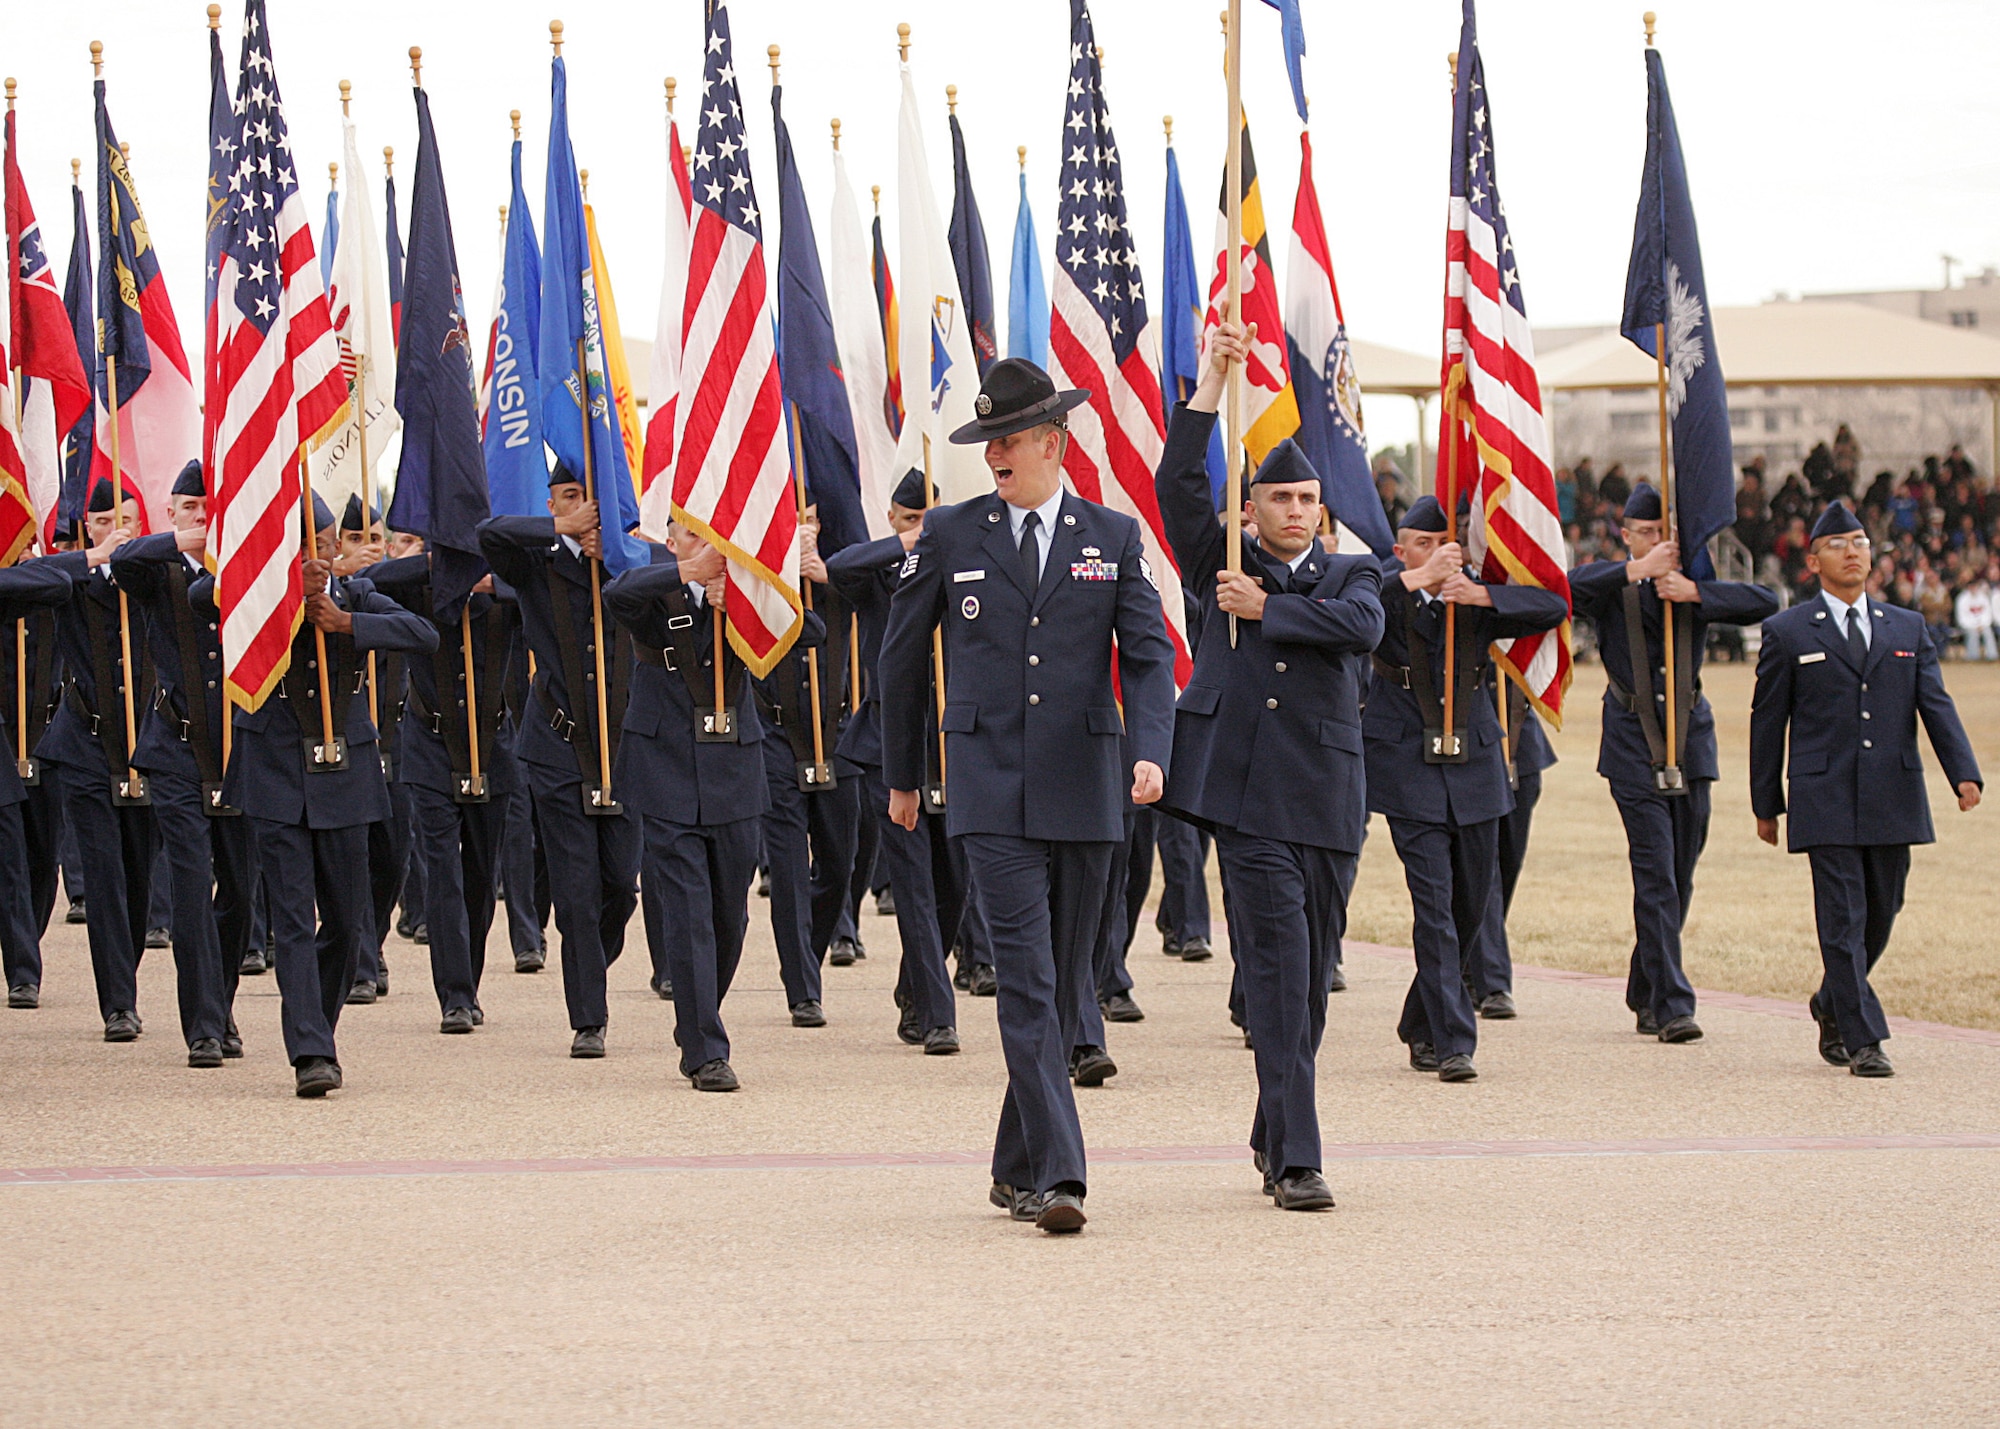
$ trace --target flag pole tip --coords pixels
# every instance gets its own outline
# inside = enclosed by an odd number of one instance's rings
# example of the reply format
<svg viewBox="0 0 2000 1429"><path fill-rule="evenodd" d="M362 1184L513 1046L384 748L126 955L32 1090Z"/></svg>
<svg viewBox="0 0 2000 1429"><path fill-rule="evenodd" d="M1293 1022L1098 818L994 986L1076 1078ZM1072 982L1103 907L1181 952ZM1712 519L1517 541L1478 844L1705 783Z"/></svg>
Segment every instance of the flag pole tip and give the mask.
<svg viewBox="0 0 2000 1429"><path fill-rule="evenodd" d="M772 82L775 86L779 81L780 59L781 50L779 44L773 43L767 46L768 65L772 74Z"/></svg>
<svg viewBox="0 0 2000 1429"><path fill-rule="evenodd" d="M667 105L671 116L676 97L677 87L677 81L675 77L669 76L664 79L664 88Z"/></svg>
<svg viewBox="0 0 2000 1429"><path fill-rule="evenodd" d="M222 8L219 3L212 3L207 6L206 12L210 29L219 31Z"/></svg>
<svg viewBox="0 0 2000 1429"><path fill-rule="evenodd" d="M14 77L10 76L4 79L5 99L9 108L13 107L16 99L17 89L17 82Z"/></svg>
<svg viewBox="0 0 2000 1429"><path fill-rule="evenodd" d="M1025 145L1019 145L1017 148L1017 161L1021 169L1025 171L1025 159L1027 150Z"/></svg>
<svg viewBox="0 0 2000 1429"><path fill-rule="evenodd" d="M1656 12L1649 10L1643 13L1642 19L1645 29L1646 45L1653 48L1657 21Z"/></svg>
<svg viewBox="0 0 2000 1429"><path fill-rule="evenodd" d="M902 62L907 63L908 53L910 46L911 26L906 22L900 22L897 26L899 58Z"/></svg>
<svg viewBox="0 0 2000 1429"><path fill-rule="evenodd" d="M80 158L73 157L70 162L72 171L72 178L73 186L80 186L80 176L81 162Z"/></svg>
<svg viewBox="0 0 2000 1429"><path fill-rule="evenodd" d="M344 118L348 117L351 98L352 85L349 80L343 79L338 82L338 87L340 92L342 109Z"/></svg>
<svg viewBox="0 0 2000 1429"><path fill-rule="evenodd" d="M509 115L514 140L519 141L521 134L520 126L522 115L520 109L511 109Z"/></svg>
<svg viewBox="0 0 2000 1429"><path fill-rule="evenodd" d="M103 65L103 53L104 47L101 41L93 40L88 44L95 75L101 78Z"/></svg>
<svg viewBox="0 0 2000 1429"><path fill-rule="evenodd" d="M946 93L949 113L955 117L958 89L955 83L946 85Z"/></svg>
<svg viewBox="0 0 2000 1429"><path fill-rule="evenodd" d="M1169 145L1171 145L1173 136L1173 116L1169 114L1162 117L1166 139Z"/></svg>
<svg viewBox="0 0 2000 1429"><path fill-rule="evenodd" d="M413 83L421 88L421 73L422 51L421 47L412 45L408 51Z"/></svg>
<svg viewBox="0 0 2000 1429"><path fill-rule="evenodd" d="M579 180L583 198L587 204L588 198L589 169L582 167L579 171Z"/></svg>
<svg viewBox="0 0 2000 1429"><path fill-rule="evenodd" d="M393 170L393 157L394 151L392 145L385 145L382 150L385 166L385 176L392 176Z"/></svg>
<svg viewBox="0 0 2000 1429"><path fill-rule="evenodd" d="M872 185L871 191L875 209L879 214L879 209L881 185Z"/></svg>
<svg viewBox="0 0 2000 1429"><path fill-rule="evenodd" d="M552 19L549 23L550 40L555 56L560 58L563 44L564 24L560 19Z"/></svg>
<svg viewBox="0 0 2000 1429"><path fill-rule="evenodd" d="M337 190L339 166L337 162L329 162L328 167L330 188Z"/></svg>
<svg viewBox="0 0 2000 1429"><path fill-rule="evenodd" d="M840 119L836 117L831 119L830 123L833 147L837 151L839 147L842 124Z"/></svg>

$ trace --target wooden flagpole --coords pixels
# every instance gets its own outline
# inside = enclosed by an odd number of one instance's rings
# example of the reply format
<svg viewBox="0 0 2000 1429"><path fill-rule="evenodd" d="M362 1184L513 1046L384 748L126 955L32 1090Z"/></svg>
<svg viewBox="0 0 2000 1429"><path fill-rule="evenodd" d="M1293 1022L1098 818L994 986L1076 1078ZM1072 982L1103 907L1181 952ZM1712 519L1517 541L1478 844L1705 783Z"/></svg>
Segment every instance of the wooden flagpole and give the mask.
<svg viewBox="0 0 2000 1429"><path fill-rule="evenodd" d="M1663 321L1655 324L1656 378L1660 476L1663 507L1662 540L1678 541L1670 441L1671 426L1668 408L1668 378L1666 362L1666 325ZM1679 714L1676 695L1675 613L1672 603L1662 598L1665 705L1665 726L1666 764L1658 776L1664 788L1681 788L1681 778L1676 759ZM1647 11L1643 16L1647 49L1654 48L1655 12ZM1633 651L1632 659L1643 659L1644 651Z"/></svg>
<svg viewBox="0 0 2000 1429"><path fill-rule="evenodd" d="M1241 322L1242 173L1241 0L1230 0L1224 18L1229 130L1225 188L1227 246L1225 258L1226 296L1222 312L1226 321ZM1226 569L1233 574L1241 572L1244 442L1243 377L1242 364L1230 364L1226 378L1227 449L1228 457L1225 493L1227 532ZM1237 642L1237 616L1229 615L1230 642L1233 649Z"/></svg>
<svg viewBox="0 0 2000 1429"><path fill-rule="evenodd" d="M1445 623L1441 730L1436 737L1439 754L1455 759L1461 750L1455 734L1456 606L1447 601L1445 605ZM1452 406L1452 393L1449 386L1442 395L1441 406L1449 426L1444 507L1448 543L1457 544L1460 536L1457 517L1457 484L1459 451L1462 444L1461 424ZM1454 50L1448 58L1452 95L1455 103L1457 85L1458 55ZM1417 658L1415 651L1410 651L1412 659Z"/></svg>
<svg viewBox="0 0 2000 1429"><path fill-rule="evenodd" d="M947 798L946 755L946 737L943 722L945 703L945 669L941 627L932 630L933 673L936 693L939 776L934 790L927 791L927 801L935 812L943 809ZM932 479L931 438L926 433L923 437L923 458L926 513L934 507L936 494Z"/></svg>
<svg viewBox="0 0 2000 1429"><path fill-rule="evenodd" d="M832 782L824 748L822 691L817 649L809 647L806 651L808 670L813 759L812 768L803 783L816 787L830 786ZM807 522L807 493L802 441L799 436L799 420L797 404L790 404L793 454L794 484L799 528L803 531ZM813 611L812 582L801 574L800 585L803 607L808 614Z"/></svg>
<svg viewBox="0 0 2000 1429"><path fill-rule="evenodd" d="M361 492L363 545L373 536L375 500L367 434L366 385L367 354L355 350L353 354L354 375L350 396L355 412L358 435L358 454L361 465ZM371 650L366 653L366 679L370 724L379 726L380 718L376 651ZM343 121L350 116L351 82L344 79L339 81ZM352 304L349 310L359 314L359 304Z"/></svg>

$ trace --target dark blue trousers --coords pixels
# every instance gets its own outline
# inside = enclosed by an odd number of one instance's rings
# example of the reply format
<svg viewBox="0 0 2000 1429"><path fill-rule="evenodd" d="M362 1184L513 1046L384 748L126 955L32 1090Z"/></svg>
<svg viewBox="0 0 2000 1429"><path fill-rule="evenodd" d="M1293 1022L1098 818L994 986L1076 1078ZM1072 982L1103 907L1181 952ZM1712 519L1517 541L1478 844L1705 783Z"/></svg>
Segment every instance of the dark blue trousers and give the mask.
<svg viewBox="0 0 2000 1429"><path fill-rule="evenodd" d="M878 821L881 851L895 900L901 959L896 989L899 1003L916 1007L923 1028L955 1027L955 998L945 955L964 917L967 894L963 850L954 847L941 817L920 812L916 830L905 830L887 818L888 791L879 765L869 768L863 799Z"/></svg>
<svg viewBox="0 0 2000 1429"><path fill-rule="evenodd" d="M1813 847L1809 850L1824 977L1816 998L1822 1007L1831 1007L1848 1052L1889 1039L1890 1034L1885 1015L1868 978L1886 947L1903 901L1911 854L1907 845Z"/></svg>
<svg viewBox="0 0 2000 1429"><path fill-rule="evenodd" d="M1177 940L1184 942L1194 937L1211 938L1211 913L1205 871L1209 835L1192 825L1151 808L1138 808L1129 853L1125 899L1126 943L1128 950L1135 937L1151 885L1154 852L1157 847L1161 876L1161 908Z"/></svg>
<svg viewBox="0 0 2000 1429"><path fill-rule="evenodd" d="M1125 843L1113 860L1107 881L1105 909L1100 921L1094 957L1094 1002L1131 990L1134 984L1126 966L1126 955L1131 939L1131 924L1128 918L1128 890L1134 862L1132 855L1143 839L1151 838L1151 829L1141 832L1141 809L1129 806L1124 817ZM1142 812L1157 822L1157 816L1148 808Z"/></svg>
<svg viewBox="0 0 2000 1429"><path fill-rule="evenodd" d="M959 927L955 936L947 936L947 949L955 945L965 963L974 967L992 967L994 963L990 933L978 896L978 890L971 868L964 857L961 840L954 840L954 859L964 870L964 904Z"/></svg>
<svg viewBox="0 0 2000 1429"><path fill-rule="evenodd" d="M61 779L65 815L75 833L88 891L86 902L87 929L100 1011L106 1018L114 1011L137 1009L136 971L143 952L150 892L149 883L157 837L154 811L148 806L113 806L111 780L102 766L63 765Z"/></svg>
<svg viewBox="0 0 2000 1429"><path fill-rule="evenodd" d="M345 999L355 980L361 950L375 945L373 914L370 895L369 824L326 830L251 818L251 836L267 896L276 957L275 972L282 1001L281 1020L287 1058L295 1067L306 1056L338 1060L334 1034Z"/></svg>
<svg viewBox="0 0 2000 1429"><path fill-rule="evenodd" d="M411 848L412 815L409 790L399 779L387 784L392 814L388 820L367 825L368 878L372 939L357 951L357 980L379 984L381 980L381 955L384 942L394 923L395 908L404 891L412 867Z"/></svg>
<svg viewBox="0 0 2000 1429"><path fill-rule="evenodd" d="M148 931L158 928L172 928L172 878L167 850L163 847L156 847L155 859L149 875L149 896L147 918Z"/></svg>
<svg viewBox="0 0 2000 1429"><path fill-rule="evenodd" d="M153 808L173 887L169 925L176 967L182 1030L189 1044L202 1037L221 1038L232 1030L231 1011L240 965L247 942L250 907L250 833L246 817L209 818L199 780L176 771L152 771Z"/></svg>
<svg viewBox="0 0 2000 1429"><path fill-rule="evenodd" d="M675 1040L680 1050L680 1071L689 1075L711 1060L728 1060L731 1048L719 1011L738 967L747 928L747 898L756 867L759 819L752 817L712 826L687 825L646 814L643 819L646 880L658 890L663 935L676 1012Z"/></svg>
<svg viewBox="0 0 2000 1429"><path fill-rule="evenodd" d="M1231 885L1232 943L1243 991L1245 1021L1253 1043L1260 1096L1249 1142L1276 1172L1321 1167L1321 1150L1316 1101L1316 1057L1325 1030L1331 950L1345 929L1345 888L1351 885L1356 855L1227 831L1217 835L1217 853Z"/></svg>
<svg viewBox="0 0 2000 1429"><path fill-rule="evenodd" d="M1069 1055L1079 1040L1079 1015L1086 1001L1093 1002L1091 980L1097 929L1105 908L1104 887L1120 845L1109 842L1047 842L994 834L965 835L967 862L976 868L980 900L992 941L998 987L997 1017L1009 1078L998 1126L992 1164L994 1182L1043 1192L1061 1186L1083 1195L1087 1177L1083 1139L1069 1076Z"/></svg>
<svg viewBox="0 0 2000 1429"><path fill-rule="evenodd" d="M779 957L781 977L789 1005L823 1000L822 961L836 924L851 874L854 855L853 815L859 800L843 796L846 780L831 790L809 793L800 789L791 745L779 732L765 733L763 755L772 808L762 816L762 839L770 870L769 912Z"/></svg>
<svg viewBox="0 0 2000 1429"><path fill-rule="evenodd" d="M849 870L844 900L839 903L829 942L835 937L848 937L860 942L858 918L861 899L873 885L880 844L881 820L869 802L867 770L843 760L836 760L836 767L839 781L836 792L851 802L854 825L854 856ZM815 907L820 906L820 873L815 870Z"/></svg>
<svg viewBox="0 0 2000 1429"><path fill-rule="evenodd" d="M1628 977L1627 1004L1635 1012L1650 1010L1662 1025L1673 1017L1693 1015L1697 997L1682 968L1682 933L1692 900L1694 873L1705 844L1710 819L1712 780L1691 781L1684 796L1666 797L1647 789L1614 783L1610 788L1625 826L1632 879L1635 940Z"/></svg>
<svg viewBox="0 0 2000 1429"><path fill-rule="evenodd" d="M1514 810L1497 821L1497 875L1489 892L1486 911L1478 935L1465 949L1463 972L1475 1003L1492 994L1512 992L1512 962L1506 919L1530 837L1533 812L1541 791L1541 773L1532 772L1519 775Z"/></svg>
<svg viewBox="0 0 2000 1429"><path fill-rule="evenodd" d="M34 921L35 893L24 818L25 802L0 806L0 962L4 962L5 984L10 989L23 986L39 987L42 975L39 925Z"/></svg>
<svg viewBox="0 0 2000 1429"><path fill-rule="evenodd" d="M1465 825L1433 824L1389 818L1391 836L1404 868L1413 908L1413 940L1417 969L1406 999L1397 1034L1405 1044L1433 1046L1440 1058L1475 1052L1477 1037L1474 1004L1465 986L1462 951L1477 939L1497 870L1497 819ZM1230 898L1239 896L1232 881Z"/></svg>
<svg viewBox="0 0 2000 1429"><path fill-rule="evenodd" d="M60 855L65 827L60 794L60 766L44 762L40 782L26 789L27 801L21 806L26 847L27 867L35 931L38 937L45 933L54 907L61 868Z"/></svg>
<svg viewBox="0 0 2000 1429"><path fill-rule="evenodd" d="M495 868L508 805L505 796L488 803L458 804L450 794L419 784L406 785L413 806L415 852L425 865L425 910L433 984L442 1011L477 1007L487 941L495 910Z"/></svg>
<svg viewBox="0 0 2000 1429"><path fill-rule="evenodd" d="M637 903L641 840L639 817L629 807L617 817L594 817L585 811L581 783L535 784L534 797L538 837L548 859L555 920L560 937L565 996L572 1030L607 1025L606 970L622 953L626 927Z"/></svg>
<svg viewBox="0 0 2000 1429"><path fill-rule="evenodd" d="M516 955L545 949L547 876L545 863L538 881L532 798L524 778L503 798L504 821L499 858L499 875L503 884L510 945Z"/></svg>

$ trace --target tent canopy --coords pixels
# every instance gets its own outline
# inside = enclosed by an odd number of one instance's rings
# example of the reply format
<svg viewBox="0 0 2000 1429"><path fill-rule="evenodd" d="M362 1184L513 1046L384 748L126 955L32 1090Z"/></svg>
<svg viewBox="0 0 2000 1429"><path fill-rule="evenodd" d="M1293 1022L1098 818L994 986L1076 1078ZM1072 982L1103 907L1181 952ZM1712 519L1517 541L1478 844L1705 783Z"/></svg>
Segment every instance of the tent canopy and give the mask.
<svg viewBox="0 0 2000 1429"><path fill-rule="evenodd" d="M1714 309L1713 326L1725 376L1730 385L1970 386L2000 390L2000 341L1961 329L1903 316L1864 304L1814 301ZM1656 362L1614 330L1560 348L1537 361L1543 390L1652 388L1656 382Z"/></svg>

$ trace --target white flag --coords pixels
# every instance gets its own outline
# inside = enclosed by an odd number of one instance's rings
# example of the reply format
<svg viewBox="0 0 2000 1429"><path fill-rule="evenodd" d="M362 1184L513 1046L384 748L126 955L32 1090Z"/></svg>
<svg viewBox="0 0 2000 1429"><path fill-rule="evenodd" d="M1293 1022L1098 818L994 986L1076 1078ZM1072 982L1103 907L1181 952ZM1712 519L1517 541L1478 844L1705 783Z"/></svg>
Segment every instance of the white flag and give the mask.
<svg viewBox="0 0 2000 1429"><path fill-rule="evenodd" d="M346 193L328 295L333 324L339 336L343 363L356 399L347 421L311 457L313 487L338 513L347 496L362 489L362 420L366 421L367 464L378 468L402 419L395 405L396 355L382 245L370 202L368 178L360 157L353 123L344 123Z"/></svg>
<svg viewBox="0 0 2000 1429"><path fill-rule="evenodd" d="M931 474L943 503L956 503L994 490L980 445L952 446L946 439L951 431L974 420L979 381L956 273L934 195L912 76L905 62L899 134L899 358L905 417L894 468L898 473L924 466L923 437L931 437Z"/></svg>
<svg viewBox="0 0 2000 1429"><path fill-rule="evenodd" d="M857 444L862 506L871 540L893 534L886 515L891 498L906 468L897 466L896 438L888 423L886 356L881 318L873 285L871 243L862 225L842 154L834 150L835 187L832 213L829 303Z"/></svg>

